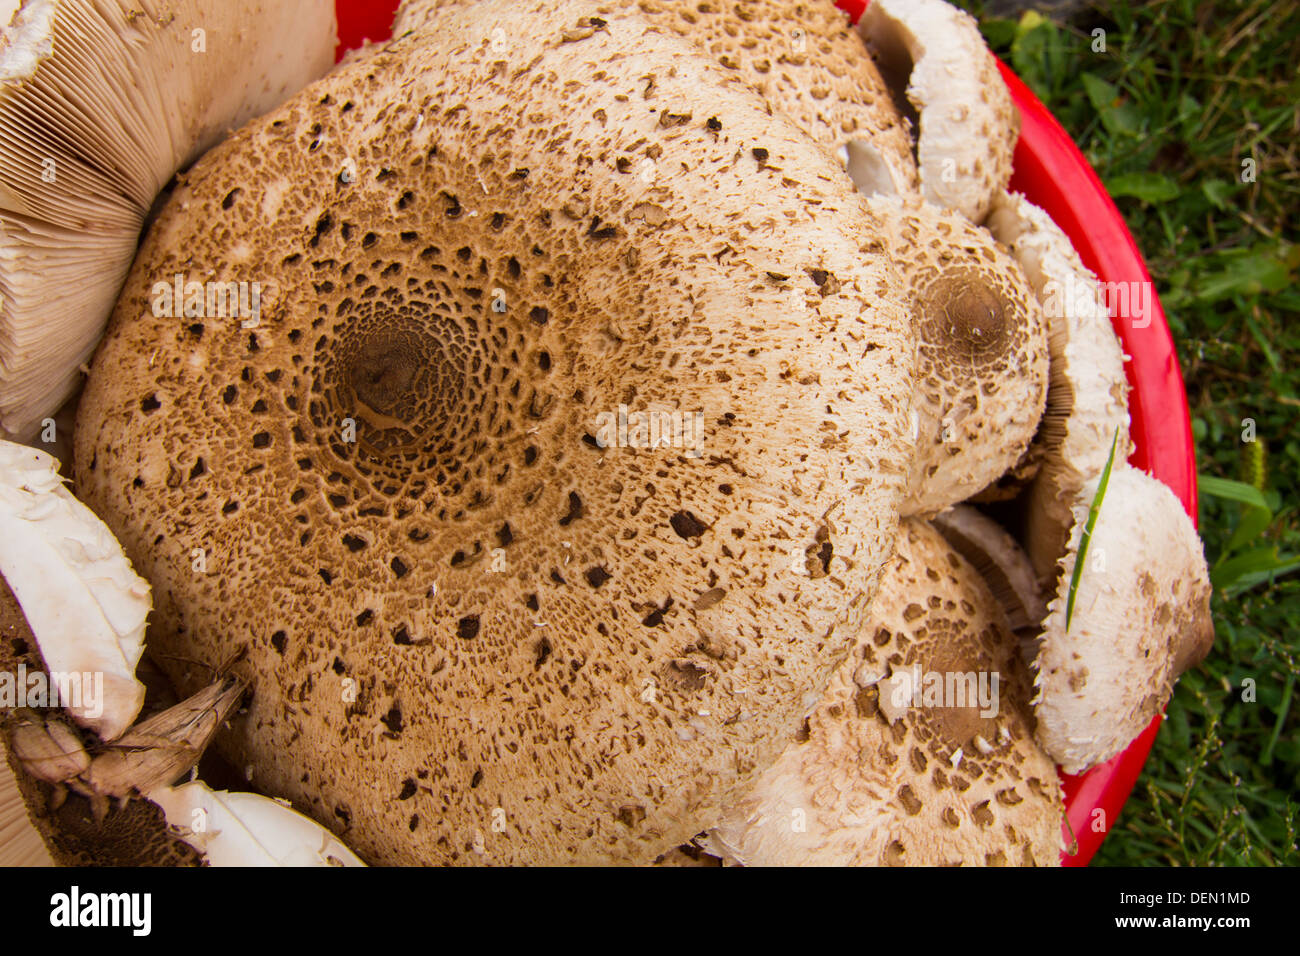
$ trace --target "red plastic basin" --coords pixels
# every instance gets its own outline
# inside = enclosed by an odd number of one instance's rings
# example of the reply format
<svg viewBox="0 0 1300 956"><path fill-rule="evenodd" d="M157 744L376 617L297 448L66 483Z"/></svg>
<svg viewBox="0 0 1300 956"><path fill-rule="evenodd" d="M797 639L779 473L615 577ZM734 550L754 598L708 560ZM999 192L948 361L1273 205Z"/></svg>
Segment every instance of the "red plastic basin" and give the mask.
<svg viewBox="0 0 1300 956"><path fill-rule="evenodd" d="M1069 236L1085 264L1104 282L1151 282L1142 257L1124 221L1092 167L1050 112L1004 63L999 66L1022 117L1022 132L1015 156L1011 187L1045 210ZM1197 515L1196 467L1189 412L1183 380L1165 315L1153 290L1150 313L1137 322L1126 316L1111 317L1127 355L1134 450L1129 461L1165 483L1176 493L1194 522ZM1147 757L1162 718L1158 716L1123 753L1080 776L1062 774L1068 823L1066 842L1077 841L1077 853L1063 855L1064 865L1087 865L1121 812ZM337 0L341 53L370 40L388 39L398 0ZM856 20L866 8L866 0L839 0L839 5Z"/></svg>

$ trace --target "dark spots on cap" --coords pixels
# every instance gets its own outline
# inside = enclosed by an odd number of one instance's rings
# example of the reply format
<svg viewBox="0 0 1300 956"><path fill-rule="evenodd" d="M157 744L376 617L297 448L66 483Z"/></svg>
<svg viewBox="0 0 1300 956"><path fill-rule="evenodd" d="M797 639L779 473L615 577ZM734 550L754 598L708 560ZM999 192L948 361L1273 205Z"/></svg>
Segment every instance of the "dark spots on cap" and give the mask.
<svg viewBox="0 0 1300 956"><path fill-rule="evenodd" d="M699 538L709 527L692 513L685 510L680 510L670 518L670 525L679 537L684 539Z"/></svg>
<svg viewBox="0 0 1300 956"><path fill-rule="evenodd" d="M480 629L480 618L476 615L468 615L459 620L457 626L457 636L463 640L472 640L478 636Z"/></svg>
<svg viewBox="0 0 1300 956"><path fill-rule="evenodd" d="M401 733L403 729L403 716L400 708L396 703L390 707L388 712L381 718L381 722L385 725L392 734L397 735Z"/></svg>

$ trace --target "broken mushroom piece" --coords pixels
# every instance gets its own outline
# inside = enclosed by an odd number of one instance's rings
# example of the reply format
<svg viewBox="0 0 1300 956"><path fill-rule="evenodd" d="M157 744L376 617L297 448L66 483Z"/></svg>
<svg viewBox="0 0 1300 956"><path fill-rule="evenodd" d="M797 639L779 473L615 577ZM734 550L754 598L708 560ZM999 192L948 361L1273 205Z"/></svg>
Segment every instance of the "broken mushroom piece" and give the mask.
<svg viewBox="0 0 1300 956"><path fill-rule="evenodd" d="M986 224L993 236L1010 250L1024 270L1046 312L1051 358L1050 385L1040 433L1035 442L1042 465L1026 499L1026 547L1039 577L1050 583L1073 524L1072 505L1086 483L1100 477L1118 434L1117 461L1127 460L1130 451L1128 393L1122 348L1112 326L1108 304L1095 276L1083 265L1068 238L1044 211L1034 206L1018 193L1000 195Z"/></svg>
<svg viewBox="0 0 1300 956"><path fill-rule="evenodd" d="M999 606L1003 608L1012 631L1032 648L1047 612L1047 606L1034 570L1027 556L1015 538L998 523L974 507L960 505L933 518L933 525L953 548L975 568L992 592ZM1029 663L1035 656L1031 653L1023 658Z"/></svg>
<svg viewBox="0 0 1300 956"><path fill-rule="evenodd" d="M198 780L184 785L152 791L148 798L163 809L168 824L177 836L202 855L208 866L267 866L290 867L315 866L345 866L360 867L366 865L332 833L283 802L253 793L214 791Z"/></svg>
<svg viewBox="0 0 1300 956"><path fill-rule="evenodd" d="M699 51L746 80L773 108L842 160L861 189L868 194L913 195L919 189L910 133L875 65L845 14L830 0L747 0L742 4L683 4L674 0L643 0L631 6L655 28L672 31L692 43ZM436 27L436 20L454 10L477 7L477 0L407 0L398 12L393 35L419 28ZM509 57L512 33L503 31L493 37L493 53Z"/></svg>
<svg viewBox="0 0 1300 956"><path fill-rule="evenodd" d="M270 108L331 68L336 41L331 0L238 0L217 4L188 0L163 5L113 0L30 0L0 34L0 435L28 442L79 387L80 371L99 339L136 250L140 229L155 199L174 173L243 122Z"/></svg>
<svg viewBox="0 0 1300 956"><path fill-rule="evenodd" d="M1035 435L1046 400L1048 369L1046 326L1041 308L1019 265L984 231L957 215L927 203L874 197L868 205L882 219L891 255L911 294L920 350L913 416L916 447L902 514L928 517L971 497L1017 464Z"/></svg>
<svg viewBox="0 0 1300 956"><path fill-rule="evenodd" d="M1180 501L1167 486L1130 465L1117 463L1109 479L1083 560L1071 614L1069 597L1083 533L1100 482L1089 482L1073 503L1074 527L1059 569L1060 590L1049 607L1037 662L1035 706L1040 742L1068 773L1079 773L1121 752L1169 702L1177 677L1206 657L1214 640L1209 576L1200 540Z"/></svg>
<svg viewBox="0 0 1300 956"><path fill-rule="evenodd" d="M1058 865L1061 849L1062 800L1056 770L1034 741L1029 706L1030 681L1000 608L974 569L928 524L911 518L900 527L895 558L885 570L869 621L797 737L747 796L735 803L703 844L708 851L745 865L888 865L997 864Z"/></svg>
<svg viewBox="0 0 1300 956"><path fill-rule="evenodd" d="M858 27L898 102L910 104L917 116L917 159L923 197L939 206L959 212L973 223L982 223L996 195L1005 189L1012 173L1012 158L1020 127L1020 116L974 18L942 0L871 0Z"/></svg>
<svg viewBox="0 0 1300 956"><path fill-rule="evenodd" d="M143 651L146 621L152 605L149 583L139 576L105 524L64 488L58 461L42 451L0 441L0 572L20 605L51 675L63 676L52 683L69 698L58 702L78 722L108 741L120 735L136 717L144 700L144 687L134 674Z"/></svg>
<svg viewBox="0 0 1300 956"><path fill-rule="evenodd" d="M150 232L90 375L77 428L78 488L120 533L159 593L158 659L182 693L228 660L258 691L217 745L262 788L332 824L371 863L646 863L697 835L771 759L847 649L892 546L907 469L915 348L904 296L864 202L823 149L770 111L744 82L635 15L596 4L486 1L332 75L206 155L188 174ZM251 263L282 291L275 317L255 329L150 316L151 284L180 270L240 277ZM534 78L521 86L488 55L497 28ZM338 175L349 156L358 160L355 178ZM654 176L627 175L648 159ZM189 558L205 548L204 573Z"/></svg>

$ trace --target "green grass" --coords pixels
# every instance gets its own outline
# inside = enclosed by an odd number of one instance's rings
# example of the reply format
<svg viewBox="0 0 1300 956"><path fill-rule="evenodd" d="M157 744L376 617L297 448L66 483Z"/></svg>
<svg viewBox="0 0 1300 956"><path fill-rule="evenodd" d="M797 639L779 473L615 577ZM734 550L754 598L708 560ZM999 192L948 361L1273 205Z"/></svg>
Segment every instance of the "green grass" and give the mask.
<svg viewBox="0 0 1300 956"><path fill-rule="evenodd" d="M1095 862L1102 865L1297 865L1300 824L1300 573L1300 518L1296 493L1300 480L1300 294L1296 214L1300 207L1300 7L1291 0L1155 0L1134 4L1104 1L1070 25L1055 23L1032 12L1018 20L983 19L985 35L1069 130L1113 193L1148 262L1173 331L1188 389L1202 483L1200 525L1215 586L1216 645L1209 658L1180 682L1145 770ZM1094 52L1094 29L1105 29L1105 52ZM1254 182L1243 181L1243 160L1254 159ZM980 16L982 0L961 3ZM1256 442L1242 441L1253 421Z"/></svg>

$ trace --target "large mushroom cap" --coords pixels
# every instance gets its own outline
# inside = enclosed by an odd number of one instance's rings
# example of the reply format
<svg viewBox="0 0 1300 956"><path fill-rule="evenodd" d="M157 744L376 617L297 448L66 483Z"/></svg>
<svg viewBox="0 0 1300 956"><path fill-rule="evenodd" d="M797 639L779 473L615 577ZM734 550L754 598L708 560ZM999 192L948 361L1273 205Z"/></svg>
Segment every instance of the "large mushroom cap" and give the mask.
<svg viewBox="0 0 1300 956"><path fill-rule="evenodd" d="M225 749L262 786L333 826L369 862L647 861L694 836L771 759L847 649L891 546L910 453L906 434L916 345L868 207L822 148L768 113L755 93L674 38L650 30L635 13L582 4L488 2L340 70L218 148L188 173L146 241L88 383L77 434L78 484L157 582L156 640L175 683L187 690L229 659L255 690ZM177 275L264 283L261 319L153 316L154 286ZM510 30L510 59L493 54L495 30Z"/></svg>
<svg viewBox="0 0 1300 956"><path fill-rule="evenodd" d="M0 10L0 436L29 440L80 386L80 371L99 339L135 253L143 221L172 174L241 123L274 106L331 67L336 40L331 0L235 0L215 4L198 0L29 0L11 20Z"/></svg>
<svg viewBox="0 0 1300 956"><path fill-rule="evenodd" d="M830 0L747 0L743 3L682 3L671 0L640 0L634 7L654 26L680 35L757 90L771 106L822 145L841 156L860 185L872 184L889 195L916 194L919 185L910 132L877 68L845 14ZM394 27L395 35L434 23L451 11L476 6L479 0L408 0L400 7ZM503 32L495 38L500 49L508 50L511 34Z"/></svg>
<svg viewBox="0 0 1300 956"><path fill-rule="evenodd" d="M888 221L889 249L912 297L920 354L914 411L917 444L903 513L928 517L980 492L1017 463L1034 437L1046 399L1048 376L1048 355L1044 314L1019 265L985 232L960 216L926 203L876 197L871 208Z"/></svg>
<svg viewBox="0 0 1300 956"><path fill-rule="evenodd" d="M972 222L982 222L997 194L1005 189L1012 173L1012 158L1020 127L1020 117L974 18L943 0L871 0L858 27L875 56L886 81L905 96L918 115L917 155L922 191L928 202L960 212Z"/></svg>
<svg viewBox="0 0 1300 956"><path fill-rule="evenodd" d="M1207 656L1214 639L1210 602L1211 588L1201 543L1180 501L1163 483L1123 463L1112 471L1089 542L1068 623L1069 594L1083 533L1100 482L1090 481L1073 504L1074 524L1068 550L1059 564L1059 591L1049 608L1037 663L1035 708L1040 742L1067 772L1076 773L1102 762L1123 750L1167 704L1178 676Z"/></svg>
<svg viewBox="0 0 1300 956"><path fill-rule="evenodd" d="M816 865L1059 864L1062 801L1055 768L1033 740L1029 680L1002 612L976 571L928 524L911 518L900 526L896 555L886 569L867 625L798 736L750 793L732 807L707 841L708 849L748 865Z"/></svg>
<svg viewBox="0 0 1300 956"><path fill-rule="evenodd" d="M1065 548L1073 522L1072 505L1086 483L1100 477L1114 443L1118 440L1117 460L1126 460L1130 446L1128 403L1123 351L1113 329L1106 300L1095 276L1083 265L1067 236L1046 213L1018 194L1002 194L996 201L986 224L993 235L1010 250L1024 270L1044 310L1049 331L1050 385L1041 428L1035 443L1041 467L1026 500L1026 547L1038 575L1049 581Z"/></svg>

